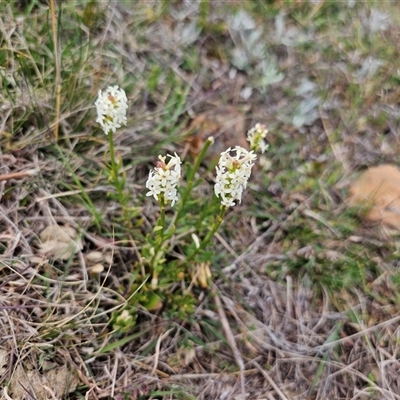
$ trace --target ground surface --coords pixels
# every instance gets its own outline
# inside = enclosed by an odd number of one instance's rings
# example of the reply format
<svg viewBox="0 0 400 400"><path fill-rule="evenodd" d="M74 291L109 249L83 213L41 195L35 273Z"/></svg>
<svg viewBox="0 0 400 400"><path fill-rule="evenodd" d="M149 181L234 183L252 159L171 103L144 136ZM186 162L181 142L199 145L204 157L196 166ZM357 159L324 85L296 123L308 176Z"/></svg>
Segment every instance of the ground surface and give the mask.
<svg viewBox="0 0 400 400"><path fill-rule="evenodd" d="M371 165L399 162L400 11L397 2L325 1L201 1L71 1L52 9L40 1L0 2L0 149L0 382L3 399L328 399L400 399L398 238L395 231L363 223L363 214L346 204L348 185L361 170ZM193 193L200 199L211 194L212 163L223 148L243 141L243 134L258 121L269 127L269 152L260 157L242 204L230 210L210 246L212 281L204 288L184 279L171 288L171 293L190 288L190 299L166 296L161 308L138 302L128 311L136 320L129 329L116 331L116 318L140 291L137 282L141 251L158 215L157 203L145 196L145 180L159 153L186 152L185 165L192 163L186 142L195 131L204 138L210 131L216 138L217 147L201 168L207 182ZM124 88L129 98L128 125L115 133L115 151L123 161L129 207L135 222L131 228L121 222L121 205L107 176L108 140L95 122L94 102L100 89L117 84ZM71 254L59 253L71 235L79 238ZM179 259L179 243L173 250Z"/></svg>

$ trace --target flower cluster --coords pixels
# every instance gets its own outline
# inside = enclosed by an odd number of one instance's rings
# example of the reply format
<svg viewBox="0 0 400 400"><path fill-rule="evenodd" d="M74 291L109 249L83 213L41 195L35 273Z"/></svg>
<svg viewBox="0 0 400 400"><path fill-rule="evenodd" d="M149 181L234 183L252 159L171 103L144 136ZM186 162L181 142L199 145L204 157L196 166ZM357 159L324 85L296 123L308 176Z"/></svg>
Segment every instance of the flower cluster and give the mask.
<svg viewBox="0 0 400 400"><path fill-rule="evenodd" d="M251 170L257 157L253 151L249 151L237 145L234 149L229 148L224 152L221 153L218 165L216 168L217 173L214 191L217 197L221 197L221 205L227 207L231 207L235 205L236 199L240 204L243 191L247 187L247 182L251 174ZM236 152L235 156L231 156L231 152Z"/></svg>
<svg viewBox="0 0 400 400"><path fill-rule="evenodd" d="M165 163L166 157L160 156L156 167L150 171L146 186L150 190L145 196L155 196L153 197L160 202L162 198L166 202L171 201L172 207L178 199L177 191L176 187L181 176L181 161L179 156L175 153L175 156L167 155L170 159L168 163Z"/></svg>
<svg viewBox="0 0 400 400"><path fill-rule="evenodd" d="M259 123L257 123L253 128L249 130L247 135L247 139L250 143L250 146L251 150L257 151L261 151L261 153L263 153L267 150L269 146L264 140L267 135L268 131L266 128L266 126Z"/></svg>
<svg viewBox="0 0 400 400"><path fill-rule="evenodd" d="M120 128L122 124L126 125L127 121L126 113L128 106L125 91L117 86L110 86L103 92L99 89L99 94L95 104L97 111L98 117L96 121L100 124L105 133L107 134L111 131L115 134L117 128Z"/></svg>

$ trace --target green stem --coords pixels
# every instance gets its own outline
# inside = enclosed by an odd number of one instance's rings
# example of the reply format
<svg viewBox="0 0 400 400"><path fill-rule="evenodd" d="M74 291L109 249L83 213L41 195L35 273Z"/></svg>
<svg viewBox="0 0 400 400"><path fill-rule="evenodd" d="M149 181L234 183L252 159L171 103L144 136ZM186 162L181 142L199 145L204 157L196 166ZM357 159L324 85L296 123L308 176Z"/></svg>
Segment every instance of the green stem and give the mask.
<svg viewBox="0 0 400 400"><path fill-rule="evenodd" d="M164 237L165 231L165 202L162 194L160 197L160 216L157 222L157 229L159 226L162 228L156 231L156 241L155 239L156 244L154 249L154 253L150 261L150 265L152 272L152 280L151 284L153 289L157 288L158 279L158 275L161 269L158 264L158 261L163 252Z"/></svg>
<svg viewBox="0 0 400 400"><path fill-rule="evenodd" d="M161 243L162 243L164 237L165 227L165 205L164 196L161 196L160 203L160 224L162 227L161 231L160 229L160 233Z"/></svg>
<svg viewBox="0 0 400 400"><path fill-rule="evenodd" d="M109 139L110 158L111 160L111 173L110 175L111 181L114 186L117 190L118 194L119 199L120 198L121 192L121 188L119 183L118 174L118 167L115 158L115 153L113 135L111 130L108 135Z"/></svg>
<svg viewBox="0 0 400 400"><path fill-rule="evenodd" d="M118 199L122 207L123 218L129 229L131 227L131 223L128 210L127 203L127 197L124 192L124 188L125 184L123 179L120 179L119 174L119 168L116 159L114 145L114 140L112 131L110 131L108 135L109 139L109 144L111 164L110 177L111 182L117 191Z"/></svg>
<svg viewBox="0 0 400 400"><path fill-rule="evenodd" d="M203 147L196 160L194 167L190 171L187 178L187 185L185 190L182 195L181 200L180 198L178 209L173 218L167 230L168 232L172 228L181 215L184 208L186 202L193 188L194 184L194 179L195 175L199 168L206 154L208 149L215 140L211 137L206 140L206 141Z"/></svg>
<svg viewBox="0 0 400 400"><path fill-rule="evenodd" d="M219 213L216 217L211 229L206 236L202 241L199 247L197 248L186 258L186 262L193 260L196 255L206 247L212 238L219 228L223 221L226 211L226 207L222 206L221 207Z"/></svg>
<svg viewBox="0 0 400 400"><path fill-rule="evenodd" d="M151 258L150 263L150 267L152 271L152 279L151 283L152 289L156 289L158 284L158 275L162 268L159 262L160 259L163 255L164 251L164 239L165 235L171 232L184 209L185 204L193 188L195 181L194 181L196 172L198 171L209 147L214 142L214 138L208 138L197 158L194 166L190 171L187 177L187 186L180 199L178 209L166 230L165 224L165 203L163 195L160 196L160 217L157 224L156 238L155 242L154 253ZM205 238L206 243L202 243L199 250L203 248L212 237L222 222L222 216L221 220L218 224ZM192 257L194 257L197 252L196 250Z"/></svg>

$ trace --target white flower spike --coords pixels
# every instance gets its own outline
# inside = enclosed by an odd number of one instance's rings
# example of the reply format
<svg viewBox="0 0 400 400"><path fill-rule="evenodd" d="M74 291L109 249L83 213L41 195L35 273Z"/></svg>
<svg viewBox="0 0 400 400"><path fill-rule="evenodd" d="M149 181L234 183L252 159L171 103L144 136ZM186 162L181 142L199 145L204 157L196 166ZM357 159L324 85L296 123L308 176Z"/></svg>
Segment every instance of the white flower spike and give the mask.
<svg viewBox="0 0 400 400"><path fill-rule="evenodd" d="M109 86L103 93L100 89L98 97L95 103L98 117L96 120L101 126L104 132L107 134L111 131L115 134L116 129L127 123L127 119L126 115L128 106L125 91L117 86Z"/></svg>
<svg viewBox="0 0 400 400"><path fill-rule="evenodd" d="M181 161L179 156L174 152L175 156L167 155L170 158L167 164L165 162L166 156L159 155L157 165L154 169L150 171L148 179L146 183L146 188L150 190L145 196L153 196L156 200L160 201L162 195L165 202L171 202L172 207L178 199L177 189L176 188L179 182L181 175Z"/></svg>
<svg viewBox="0 0 400 400"><path fill-rule="evenodd" d="M267 135L268 131L269 132L265 125L263 125L259 123L257 123L253 128L248 131L247 137L247 141L249 141L251 150L257 151L261 151L261 153L263 153L267 150L269 146L264 140Z"/></svg>
<svg viewBox="0 0 400 400"><path fill-rule="evenodd" d="M253 151L249 151L237 145L234 149L229 148L224 152L221 153L218 165L216 168L217 173L214 191L217 197L221 197L221 205L227 207L231 207L235 205L235 201L241 202L242 194L247 185L248 180L251 174L251 170L257 157ZM236 155L232 157L231 152L236 152Z"/></svg>

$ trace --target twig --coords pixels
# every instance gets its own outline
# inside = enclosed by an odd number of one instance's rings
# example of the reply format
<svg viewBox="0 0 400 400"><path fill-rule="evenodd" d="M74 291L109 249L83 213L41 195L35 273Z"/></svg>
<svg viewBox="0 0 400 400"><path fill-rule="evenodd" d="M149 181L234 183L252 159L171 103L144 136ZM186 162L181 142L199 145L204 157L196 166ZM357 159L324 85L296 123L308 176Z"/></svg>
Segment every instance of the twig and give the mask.
<svg viewBox="0 0 400 400"><path fill-rule="evenodd" d="M30 170L29 170L17 172L6 174L0 175L0 181L6 181L14 179L21 179L25 177L37 175L38 171L37 169L32 169Z"/></svg>
<svg viewBox="0 0 400 400"><path fill-rule="evenodd" d="M58 140L59 122L60 117L61 99L61 82L60 59L58 36L57 21L56 17L55 0L50 0L49 3L52 23L53 41L54 48L55 66L55 80L56 96L56 100L55 111L56 111L54 127L54 137L56 141Z"/></svg>
<svg viewBox="0 0 400 400"><path fill-rule="evenodd" d="M293 281L291 276L289 274L287 277L286 275L287 287L287 297L286 314L289 318L293 318L292 306L293 302Z"/></svg>
<svg viewBox="0 0 400 400"><path fill-rule="evenodd" d="M3 389L3 394L6 400L13 400L8 394L8 388L6 385Z"/></svg>
<svg viewBox="0 0 400 400"><path fill-rule="evenodd" d="M235 338L232 332L225 313L220 299L217 293L217 289L215 285L213 285L213 293L214 301L218 311L221 320L222 326L225 332L226 338L230 346L234 356L236 362L239 368L240 372L241 388L243 400L247 397L245 395L245 391L244 370L245 370L243 360L238 348L236 344Z"/></svg>
<svg viewBox="0 0 400 400"><path fill-rule="evenodd" d="M18 239L17 240L22 242L24 246L24 252L25 250L27 255L33 254L30 246L28 242L19 229L8 217L2 210L1 206L0 209L0 217L2 217L14 230L16 234Z"/></svg>
<svg viewBox="0 0 400 400"><path fill-rule="evenodd" d="M41 386L48 392L51 397L52 400L57 400L57 398L54 392L51 388L47 386L42 383L42 385Z"/></svg>
<svg viewBox="0 0 400 400"><path fill-rule="evenodd" d="M331 230L331 232L335 234L338 238L341 238L341 236L340 232L331 226L325 218L324 218L319 214L311 210L307 209L306 208L303 212L304 216L305 214L306 216L314 219L326 226L327 228Z"/></svg>
<svg viewBox="0 0 400 400"><path fill-rule="evenodd" d="M244 376L253 376L256 372L257 374L257 369L253 368L248 370L243 371L239 371L227 373L220 373L222 372L214 373L194 373L180 374L168 376L168 380L173 380L194 379L192 380L201 379L216 378L221 379L222 377L229 376L236 376L243 373Z"/></svg>
<svg viewBox="0 0 400 400"><path fill-rule="evenodd" d="M400 319L400 316L396 316L396 317L378 324L372 326L356 333L334 341L332 341L316 347L314 350L319 351L317 352L325 351L332 347L336 346L345 342L351 339L354 339L360 336L364 335L369 332L373 332L373 331L391 324L397 323Z"/></svg>
<svg viewBox="0 0 400 400"><path fill-rule="evenodd" d="M158 362L160 353L160 348L161 342L164 338L168 336L169 334L173 329L174 328L171 328L158 338L156 345L155 355L155 359L153 368L151 372L151 375L153 375L157 369Z"/></svg>
<svg viewBox="0 0 400 400"><path fill-rule="evenodd" d="M76 189L78 190L74 190L62 192L54 194L47 195L39 198L39 197L35 199L35 202L40 202L46 200L62 197L71 196L82 193L82 189ZM86 192L100 191L104 191L105 192L109 190L109 188L105 186L99 186L101 187L91 188L85 189ZM0 180L2 180L1 177L0 175Z"/></svg>
<svg viewBox="0 0 400 400"><path fill-rule="evenodd" d="M179 375L174 375L170 376L170 375L164 372L157 369L154 371L157 375L157 376L163 379L170 379L175 377ZM134 360L133 363L134 364L138 365L139 367L144 369L149 370L151 369L153 372L154 368L152 368L148 365L141 362L137 360Z"/></svg>
<svg viewBox="0 0 400 400"><path fill-rule="evenodd" d="M111 397L114 398L115 394L115 388L117 380L117 374L119 362L119 357L115 357L114 364L113 368L110 374L111 376Z"/></svg>
<svg viewBox="0 0 400 400"><path fill-rule="evenodd" d="M289 400L279 388L269 375L256 361L252 361L252 363L261 373L264 377L270 384L282 400Z"/></svg>

